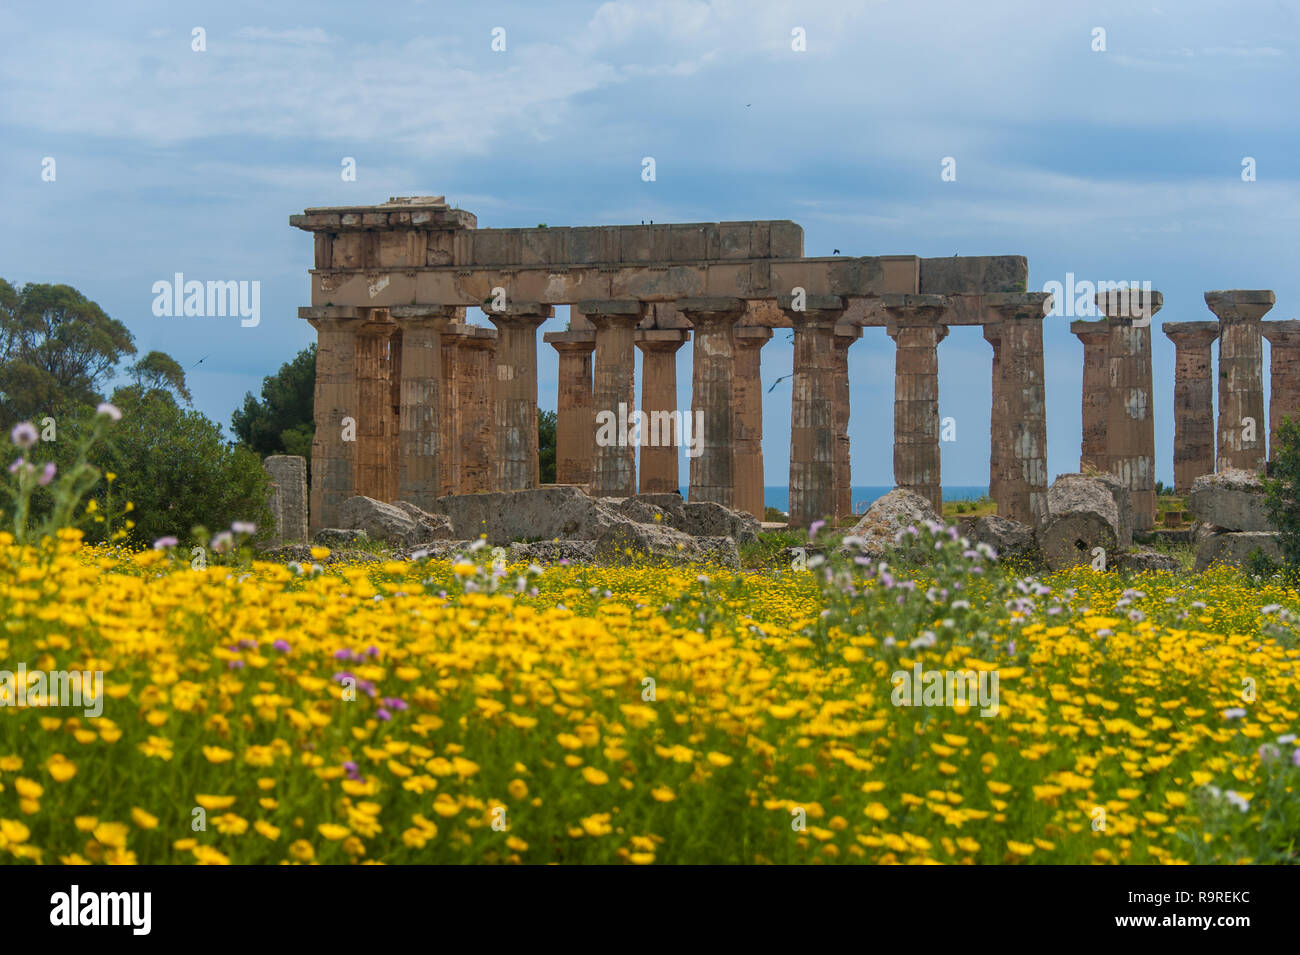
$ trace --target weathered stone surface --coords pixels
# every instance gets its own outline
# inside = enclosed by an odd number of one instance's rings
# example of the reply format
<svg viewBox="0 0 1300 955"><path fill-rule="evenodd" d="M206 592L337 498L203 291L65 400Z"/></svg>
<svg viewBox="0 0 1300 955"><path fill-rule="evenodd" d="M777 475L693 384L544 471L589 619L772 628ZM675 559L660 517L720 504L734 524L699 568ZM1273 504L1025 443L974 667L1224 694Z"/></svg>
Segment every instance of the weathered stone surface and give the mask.
<svg viewBox="0 0 1300 955"><path fill-rule="evenodd" d="M984 543L993 548L999 560L1016 559L1027 559L1035 556L1036 546L1033 528L1026 524L996 515L987 515L980 518L975 522L970 535L974 541Z"/></svg>
<svg viewBox="0 0 1300 955"><path fill-rule="evenodd" d="M305 543L308 539L308 506L306 468L306 458L294 455L271 455L262 462L270 482L270 506L274 523L273 542L278 545Z"/></svg>
<svg viewBox="0 0 1300 955"><path fill-rule="evenodd" d="M1114 499L1107 485L1093 477L1077 474L1061 475L1048 491L1048 518L1037 530L1036 538L1045 563L1055 571L1093 562L1093 551L1099 547L1104 551L1108 564L1118 553L1120 519Z"/></svg>
<svg viewBox="0 0 1300 955"><path fill-rule="evenodd" d="M927 498L907 489L897 488L875 501L845 539L854 538L859 542L859 548L865 556L881 557L895 546L895 536L901 530L910 526L919 526L928 521L939 521L939 517Z"/></svg>
<svg viewBox="0 0 1300 955"><path fill-rule="evenodd" d="M398 554L402 559L413 560L418 560L427 558L433 560L451 560L462 554L468 554L472 545L476 542L469 540L434 540L409 548L401 550Z"/></svg>
<svg viewBox="0 0 1300 955"><path fill-rule="evenodd" d="M348 545L368 541L367 533L363 530L357 529L321 528L315 534L313 538L314 543L330 548L344 547Z"/></svg>
<svg viewBox="0 0 1300 955"><path fill-rule="evenodd" d="M630 520L639 523L657 523L674 526L672 521L668 517L663 508L637 498L629 498L620 502L617 506L620 514Z"/></svg>
<svg viewBox="0 0 1300 955"><path fill-rule="evenodd" d="M1243 567L1256 550L1275 560L1281 560L1281 551L1276 534L1260 531L1206 533L1197 541L1194 571L1201 572L1215 564L1225 564Z"/></svg>
<svg viewBox="0 0 1300 955"><path fill-rule="evenodd" d="M678 526L684 521L685 513L685 502L680 493L672 492L670 493L654 493L640 494L627 500L639 502L655 507L663 511L671 526Z"/></svg>
<svg viewBox="0 0 1300 955"><path fill-rule="evenodd" d="M454 537L451 521L445 514L428 512L408 501L397 501L393 506L402 510L417 522L417 531L416 536L420 542L438 540L448 540Z"/></svg>
<svg viewBox="0 0 1300 955"><path fill-rule="evenodd" d="M697 562L704 559L704 552L697 540L684 532L660 525L621 521L604 530L595 542L595 558L600 561L617 564L631 563L648 560L676 563Z"/></svg>
<svg viewBox="0 0 1300 955"><path fill-rule="evenodd" d="M436 532L433 525L425 525L421 519L401 507L362 496L356 496L344 501L339 510L339 522L348 529L361 530L371 539L399 546L411 546L432 538ZM444 538L451 535L444 526L442 531Z"/></svg>
<svg viewBox="0 0 1300 955"><path fill-rule="evenodd" d="M509 561L514 562L558 563L562 561L575 562L589 562L595 558L596 542L587 540L562 540L560 541L540 541L529 543L516 542L511 544L509 550Z"/></svg>
<svg viewBox="0 0 1300 955"><path fill-rule="evenodd" d="M737 569L740 565L740 560L738 546L735 540L727 535L722 537L704 537L696 538L696 542L703 554L703 559L708 563L721 565L728 568Z"/></svg>
<svg viewBox="0 0 1300 955"><path fill-rule="evenodd" d="M1203 475L1194 480L1189 498L1189 509L1198 521L1231 531L1275 531L1274 527L1269 519L1263 486L1258 475L1253 472L1239 469L1228 469L1215 474Z"/></svg>
<svg viewBox="0 0 1300 955"><path fill-rule="evenodd" d="M349 549L345 546L330 546L330 554L322 559L316 559L310 553L311 545L303 544L289 544L269 549L258 556L258 559L283 563L296 563L307 569L313 564L329 565L336 564L376 563L387 560L386 556L366 551ZM353 531L340 531L336 529L322 529L321 533L353 534Z"/></svg>
<svg viewBox="0 0 1300 955"><path fill-rule="evenodd" d="M698 501L684 503L680 517L666 511L674 528L695 537L719 537L728 536L742 543L756 540L760 529L759 522L750 515L713 502Z"/></svg>
<svg viewBox="0 0 1300 955"><path fill-rule="evenodd" d="M438 509L449 517L457 536L474 538L485 534L490 545L503 545L524 538L541 540L564 539L596 540L612 526L629 522L611 504L591 498L574 486L549 486L521 491L446 496L438 500Z"/></svg>
<svg viewBox="0 0 1300 955"><path fill-rule="evenodd" d="M1181 565L1177 558L1148 548L1138 548L1122 555L1119 562L1120 566L1127 570L1134 572L1161 571L1176 572L1181 569Z"/></svg>
<svg viewBox="0 0 1300 955"><path fill-rule="evenodd" d="M1133 512L1130 491L1127 485L1113 474L1106 473L1087 474L1087 476L1101 482L1110 493L1115 504L1119 520L1118 531L1118 546L1123 550L1129 549L1133 541Z"/></svg>

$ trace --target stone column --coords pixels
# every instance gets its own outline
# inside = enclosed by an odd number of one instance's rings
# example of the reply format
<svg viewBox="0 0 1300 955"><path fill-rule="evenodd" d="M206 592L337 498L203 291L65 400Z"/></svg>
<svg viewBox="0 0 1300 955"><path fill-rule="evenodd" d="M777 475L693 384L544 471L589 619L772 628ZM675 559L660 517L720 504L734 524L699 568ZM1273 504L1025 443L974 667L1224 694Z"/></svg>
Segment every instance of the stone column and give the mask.
<svg viewBox="0 0 1300 955"><path fill-rule="evenodd" d="M837 509L836 455L837 445L835 324L843 314L844 302L840 297L809 295L799 310L793 310L791 297L782 297L778 302L794 328L794 351L791 418L791 448L789 487L790 527L807 527L817 520L832 519Z"/></svg>
<svg viewBox="0 0 1300 955"><path fill-rule="evenodd" d="M996 503L998 515L1035 527L1047 517L1047 437L1042 327L1044 316L1051 306L1051 294L1038 292L1025 293L998 293L983 295L983 302L997 328L1000 342L999 351L1001 411L1005 416L996 429L1004 441L1000 449Z"/></svg>
<svg viewBox="0 0 1300 955"><path fill-rule="evenodd" d="M848 430L851 402L847 351L862 336L862 327L854 324L840 323L835 326L833 340L834 373L833 385L835 451L835 514L837 518L851 517L853 513L852 498L850 441Z"/></svg>
<svg viewBox="0 0 1300 955"><path fill-rule="evenodd" d="M729 507L735 507L734 442L734 403L735 357L733 327L746 311L745 301L735 298L702 297L681 299L676 302L677 310L692 324L694 331L692 382L692 425L702 422L702 433L692 432L692 440L698 442L700 453L690 461L689 500L694 501L711 501Z"/></svg>
<svg viewBox="0 0 1300 955"><path fill-rule="evenodd" d="M339 508L344 501L355 495L356 440L355 433L358 404L356 372L357 350L357 331L364 321L363 310L349 307L317 306L299 309L299 315L309 321L317 331L316 379L314 393L315 430L312 447L310 524L312 531L337 525Z"/></svg>
<svg viewBox="0 0 1300 955"><path fill-rule="evenodd" d="M1070 324L1070 331L1081 340L1085 347L1082 386L1082 436L1080 462L1080 470L1092 469L1102 472L1107 471L1109 466L1106 457L1106 432L1109 409L1110 384L1108 350L1110 331L1106 321L1075 321Z"/></svg>
<svg viewBox="0 0 1300 955"><path fill-rule="evenodd" d="M305 543L308 539L308 504L306 458L294 455L271 455L264 459L263 466L269 478L271 511L275 526L274 542L277 546Z"/></svg>
<svg viewBox="0 0 1300 955"><path fill-rule="evenodd" d="M458 468L458 493L464 494L495 490L497 448L495 418L495 381L497 334L496 330L467 325L457 348L457 398L459 415L457 460Z"/></svg>
<svg viewBox="0 0 1300 955"><path fill-rule="evenodd" d="M1263 335L1271 344L1271 392L1269 409L1270 429L1270 460L1276 459L1278 430L1284 417L1290 417L1293 422L1300 423L1300 320L1261 322Z"/></svg>
<svg viewBox="0 0 1300 955"><path fill-rule="evenodd" d="M394 500L396 492L395 456L396 430L391 409L392 370L390 360L390 341L395 327L384 309L371 310L371 319L358 329L356 348L356 373L357 389L355 493L386 502Z"/></svg>
<svg viewBox="0 0 1300 955"><path fill-rule="evenodd" d="M993 349L991 372L990 449L989 460L989 496L995 501L999 499L999 486L1005 453L1003 449L1009 440L1007 424L1008 419L1002 384L1001 347L1001 330L999 324L986 323L982 326L983 336Z"/></svg>
<svg viewBox="0 0 1300 955"><path fill-rule="evenodd" d="M1275 305L1275 294L1268 290L1207 291L1204 296L1207 305L1219 320L1219 399L1217 441L1217 467L1219 471L1235 468L1258 472L1263 471L1266 457L1266 444L1262 376L1262 349L1261 318Z"/></svg>
<svg viewBox="0 0 1300 955"><path fill-rule="evenodd" d="M441 333L442 402L440 412L440 439L439 494L444 495L460 493L459 436L460 421L459 402L459 344L466 334L466 324L454 323L447 326Z"/></svg>
<svg viewBox="0 0 1300 955"><path fill-rule="evenodd" d="M941 512L942 498L939 433L937 344L947 335L948 328L939 322L947 308L947 299L944 295L891 293L881 297L889 318L887 331L896 344L896 365L894 419L894 470L896 485L914 491L929 500L937 512Z"/></svg>
<svg viewBox="0 0 1300 955"><path fill-rule="evenodd" d="M444 416L443 353L442 335L455 311L452 307L409 305L392 307L389 311L401 332L398 444L396 473L397 498L431 511L437 498L443 493L446 440L442 432Z"/></svg>
<svg viewBox="0 0 1300 955"><path fill-rule="evenodd" d="M1215 441L1211 345L1219 335L1219 324L1215 322L1167 322L1162 324L1162 331L1176 345L1176 359L1174 393L1174 415L1175 419L1174 456L1175 491L1179 494L1189 494L1194 478L1215 472Z"/></svg>
<svg viewBox="0 0 1300 955"><path fill-rule="evenodd" d="M544 338L559 354L556 436L556 483L589 486L591 482L594 445L593 378L593 355L596 339L595 331L570 331L545 333Z"/></svg>
<svg viewBox="0 0 1300 955"><path fill-rule="evenodd" d="M636 325L644 316L646 306L635 300L600 300L580 302L580 311L595 327L595 353L593 397L595 440L591 494L596 497L628 497L636 494L635 446L627 441L629 417L635 405L635 361L634 340Z"/></svg>
<svg viewBox="0 0 1300 955"><path fill-rule="evenodd" d="M640 439L639 493L670 493L680 489L678 447L683 438L677 406L676 354L689 336L689 331L674 329L648 329L635 332L635 343L642 353L642 415Z"/></svg>
<svg viewBox="0 0 1300 955"><path fill-rule="evenodd" d="M764 461L762 444L763 430L763 395L761 371L761 349L773 336L773 330L766 326L737 324L733 329L734 368L733 389L733 442L733 477L735 485L735 509L750 514L760 521L764 520L766 511L765 500Z"/></svg>
<svg viewBox="0 0 1300 955"><path fill-rule="evenodd" d="M497 489L505 491L522 490L539 487L536 328L553 315L553 306L534 303L512 303L499 311L483 308L484 312L497 328L495 414L497 434Z"/></svg>
<svg viewBox="0 0 1300 955"><path fill-rule="evenodd" d="M1133 514L1133 531L1145 532L1153 529L1155 516L1155 445L1152 400L1151 318L1162 306L1162 293L1125 289L1121 294L1099 293L1094 299L1105 314L1109 333L1107 346L1110 395L1108 400L1106 457L1109 471L1128 486Z"/></svg>

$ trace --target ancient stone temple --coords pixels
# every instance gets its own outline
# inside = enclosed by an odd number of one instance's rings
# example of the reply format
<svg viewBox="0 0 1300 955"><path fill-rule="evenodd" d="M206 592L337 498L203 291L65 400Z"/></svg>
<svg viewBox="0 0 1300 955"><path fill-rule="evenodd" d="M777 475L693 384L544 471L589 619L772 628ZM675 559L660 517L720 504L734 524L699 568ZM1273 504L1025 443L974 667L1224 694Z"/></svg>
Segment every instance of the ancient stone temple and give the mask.
<svg viewBox="0 0 1300 955"><path fill-rule="evenodd" d="M868 328L882 328L895 347L894 470L896 483L940 504L939 347L953 325L980 325L994 346L991 479L1000 514L1032 524L1044 514L1047 483L1042 324L1047 295L1026 293L1027 261L1019 256L920 258L912 255L804 257L802 228L784 220L562 228L478 229L475 216L436 197L415 197L369 206L308 209L289 223L314 235L311 303L299 311L317 329L318 349L310 518L312 529L333 525L341 503L356 494L429 506L441 494L537 487L537 328L553 320L555 305L570 306L569 328L543 333L559 364L557 479L610 497L676 489L681 453L689 455L690 496L763 515L762 347L777 329L792 329L794 343L789 479L792 524L848 515L851 508L848 423L852 414L881 414L881 409L851 408L847 350ZM692 367L690 408L677 408L676 354L689 343ZM875 332L868 348L885 346L886 337ZM494 327L468 324L479 315Z"/></svg>

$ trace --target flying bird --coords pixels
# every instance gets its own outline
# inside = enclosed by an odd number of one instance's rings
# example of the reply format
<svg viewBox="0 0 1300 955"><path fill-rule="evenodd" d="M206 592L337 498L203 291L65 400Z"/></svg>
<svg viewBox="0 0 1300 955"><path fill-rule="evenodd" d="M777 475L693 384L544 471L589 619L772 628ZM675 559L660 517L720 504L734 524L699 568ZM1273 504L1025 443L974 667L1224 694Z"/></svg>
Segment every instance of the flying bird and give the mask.
<svg viewBox="0 0 1300 955"><path fill-rule="evenodd" d="M789 378L793 378L793 373L781 377L775 380L770 388L769 387L768 393L771 393L779 383Z"/></svg>
<svg viewBox="0 0 1300 955"><path fill-rule="evenodd" d="M204 362L208 356L205 356L197 362L190 367L192 368L196 367Z"/></svg>

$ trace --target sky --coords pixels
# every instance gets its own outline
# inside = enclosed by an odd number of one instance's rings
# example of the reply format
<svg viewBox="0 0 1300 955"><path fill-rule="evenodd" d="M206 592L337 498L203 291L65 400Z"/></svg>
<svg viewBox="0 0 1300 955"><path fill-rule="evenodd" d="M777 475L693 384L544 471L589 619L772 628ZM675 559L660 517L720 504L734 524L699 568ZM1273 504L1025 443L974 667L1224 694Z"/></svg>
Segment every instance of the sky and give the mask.
<svg viewBox="0 0 1300 955"><path fill-rule="evenodd" d="M442 195L489 227L792 219L804 228L805 255L1026 255L1032 290L1067 279L1152 282L1166 303L1152 323L1157 479L1172 483L1174 345L1158 331L1162 321L1213 320L1202 293L1218 288L1274 289L1278 303L1267 319L1295 319L1300 301L1300 141L1296 124L1300 4L1291 0L1143 3L1021 0L866 2L698 0L521 3L125 2L110 5L9 0L0 9L0 180L8 227L0 231L0 278L73 285L130 328L140 353L162 349L186 367L196 408L228 429L232 410L315 336L296 310L307 303L312 237L288 226L288 216L311 206L380 203L395 195ZM943 484L987 483L991 350L976 327L954 328L939 348L941 416L954 418L957 440L941 444ZM854 485L892 485L893 342L877 327L849 350ZM1078 469L1083 347L1060 315L1044 321L1050 475ZM187 279L261 282L261 319L155 317L153 285L180 271ZM765 484L788 480L790 381L765 394ZM764 390L792 369L788 330L763 348ZM539 406L555 408L557 364L554 349L540 345ZM679 402L689 408L690 348L679 351ZM565 328L564 308L537 333ZM655 181L642 180L644 157L655 158ZM342 179L344 157L355 159L355 182Z"/></svg>

